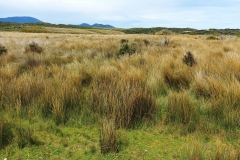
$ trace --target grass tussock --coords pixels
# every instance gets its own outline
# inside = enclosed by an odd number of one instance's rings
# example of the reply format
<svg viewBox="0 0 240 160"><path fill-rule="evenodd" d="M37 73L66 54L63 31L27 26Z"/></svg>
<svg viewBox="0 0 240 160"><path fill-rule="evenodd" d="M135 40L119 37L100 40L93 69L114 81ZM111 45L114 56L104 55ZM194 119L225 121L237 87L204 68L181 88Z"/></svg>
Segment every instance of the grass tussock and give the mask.
<svg viewBox="0 0 240 160"><path fill-rule="evenodd" d="M188 68L187 66L182 63L176 63L173 59L169 59L164 65L162 69L162 74L164 78L165 83L167 84L169 88L177 90L184 89L186 89L190 87L190 83L192 82L193 76L193 70Z"/></svg>
<svg viewBox="0 0 240 160"><path fill-rule="evenodd" d="M155 102L153 98L152 93L144 84L145 79L141 72L134 69L127 72L122 75L116 68L111 68L105 67L100 70L97 81L93 82L92 87L91 97L92 104L93 102L94 109L98 111L100 116L115 116L116 126L121 127L134 127L136 123L140 123L144 119L152 119L156 113L156 107Z"/></svg>
<svg viewBox="0 0 240 160"><path fill-rule="evenodd" d="M192 99L188 94L187 92L183 93L176 93L172 92L168 100L168 107L166 116L165 121L166 124L171 123L181 124L187 126L188 132L194 132L196 129L198 125L198 114L196 108Z"/></svg>
<svg viewBox="0 0 240 160"><path fill-rule="evenodd" d="M153 119L156 114L156 106L155 102L151 97L147 97L140 95L139 95L135 98L134 98L132 102L131 101L132 112L130 116L130 125L133 126L137 125L138 124L144 120L149 119Z"/></svg>

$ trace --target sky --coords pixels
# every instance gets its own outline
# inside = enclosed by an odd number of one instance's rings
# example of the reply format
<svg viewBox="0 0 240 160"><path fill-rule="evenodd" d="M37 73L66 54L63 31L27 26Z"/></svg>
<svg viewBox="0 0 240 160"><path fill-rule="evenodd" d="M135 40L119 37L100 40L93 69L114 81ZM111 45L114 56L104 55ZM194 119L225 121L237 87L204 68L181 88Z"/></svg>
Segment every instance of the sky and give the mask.
<svg viewBox="0 0 240 160"><path fill-rule="evenodd" d="M163 27L184 28L207 29L214 28L218 29L233 28L240 28L240 0L0 0L1 3L0 18L15 16L30 16L38 19L44 22L47 22L55 24L79 24L84 23L95 24L93 23L109 24L119 28L125 28L142 27L146 28L151 27Z"/></svg>

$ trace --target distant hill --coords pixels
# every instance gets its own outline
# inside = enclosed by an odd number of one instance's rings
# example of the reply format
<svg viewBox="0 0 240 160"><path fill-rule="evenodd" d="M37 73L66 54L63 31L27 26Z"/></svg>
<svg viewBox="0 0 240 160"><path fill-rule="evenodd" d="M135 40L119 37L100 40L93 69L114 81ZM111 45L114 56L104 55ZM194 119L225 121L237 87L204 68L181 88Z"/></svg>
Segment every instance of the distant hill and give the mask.
<svg viewBox="0 0 240 160"><path fill-rule="evenodd" d="M91 27L102 28L115 28L115 27L107 24L105 25L96 23L92 25L85 23L83 23L77 26Z"/></svg>
<svg viewBox="0 0 240 160"><path fill-rule="evenodd" d="M35 18L31 17L24 16L22 17L14 17L0 18L0 21L3 22L8 22L23 23L21 24L26 23L34 23L43 22Z"/></svg>

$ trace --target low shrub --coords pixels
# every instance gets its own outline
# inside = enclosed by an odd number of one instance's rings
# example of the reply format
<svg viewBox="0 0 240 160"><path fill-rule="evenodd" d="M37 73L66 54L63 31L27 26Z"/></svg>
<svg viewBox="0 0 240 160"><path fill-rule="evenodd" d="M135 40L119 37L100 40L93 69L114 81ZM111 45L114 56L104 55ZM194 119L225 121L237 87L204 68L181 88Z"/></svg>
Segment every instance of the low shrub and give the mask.
<svg viewBox="0 0 240 160"><path fill-rule="evenodd" d="M2 46L0 43L0 55L5 54L3 53L7 53L7 48L6 50L5 46Z"/></svg>
<svg viewBox="0 0 240 160"><path fill-rule="evenodd" d="M192 53L191 52L187 52L185 56L184 54L183 62L187 65L191 67L196 64L196 62L194 58Z"/></svg>
<svg viewBox="0 0 240 160"><path fill-rule="evenodd" d="M128 54L129 55L131 55L139 51L140 51L139 47L136 43L132 43L128 44L128 42L123 42L125 43L122 43L120 48L116 55L117 55L117 57Z"/></svg>
<svg viewBox="0 0 240 160"><path fill-rule="evenodd" d="M216 37L214 36L211 36L207 37L207 40L220 40Z"/></svg>
<svg viewBox="0 0 240 160"><path fill-rule="evenodd" d="M117 54L117 56L119 56L127 54L131 55L132 54L136 52L137 51L133 49L127 44L129 43L124 43L119 50Z"/></svg>
<svg viewBox="0 0 240 160"><path fill-rule="evenodd" d="M82 86L86 87L90 85L92 80L92 76L87 72L82 72L81 82Z"/></svg>
<svg viewBox="0 0 240 160"><path fill-rule="evenodd" d="M240 37L240 32L236 33L236 36L239 37Z"/></svg>
<svg viewBox="0 0 240 160"><path fill-rule="evenodd" d="M166 29L162 29L161 31L154 33L157 35L170 35L175 33L170 30Z"/></svg>
<svg viewBox="0 0 240 160"><path fill-rule="evenodd" d="M25 51L25 53L31 52L40 54L41 53L43 52L43 48L36 43L34 42L30 43L30 44L26 46Z"/></svg>
<svg viewBox="0 0 240 160"><path fill-rule="evenodd" d="M120 42L121 44L128 43L128 40L126 39L121 39Z"/></svg>
<svg viewBox="0 0 240 160"><path fill-rule="evenodd" d="M143 39L144 44L147 46L150 44L149 40L145 39Z"/></svg>
<svg viewBox="0 0 240 160"><path fill-rule="evenodd" d="M39 26L23 26L21 29L22 32L33 33L48 33L49 32L45 27Z"/></svg>

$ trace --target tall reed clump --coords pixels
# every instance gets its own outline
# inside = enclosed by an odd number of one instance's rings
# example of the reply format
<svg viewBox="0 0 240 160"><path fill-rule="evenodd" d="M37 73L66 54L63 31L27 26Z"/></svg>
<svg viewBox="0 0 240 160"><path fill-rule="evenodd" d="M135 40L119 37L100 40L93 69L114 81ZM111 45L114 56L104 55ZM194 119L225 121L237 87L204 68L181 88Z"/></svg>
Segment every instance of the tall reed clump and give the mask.
<svg viewBox="0 0 240 160"><path fill-rule="evenodd" d="M119 142L116 130L115 121L113 118L103 118L102 121L100 133L100 143L101 153L105 154L111 152L115 152L115 153L119 152Z"/></svg>
<svg viewBox="0 0 240 160"><path fill-rule="evenodd" d="M182 93L178 93L174 92L170 94L168 101L168 105L167 112L166 116L165 121L166 124L173 123L178 124L182 124L182 125L187 127L187 131L190 132L194 132L196 129L198 125L199 116L193 101L192 99L187 92Z"/></svg>

